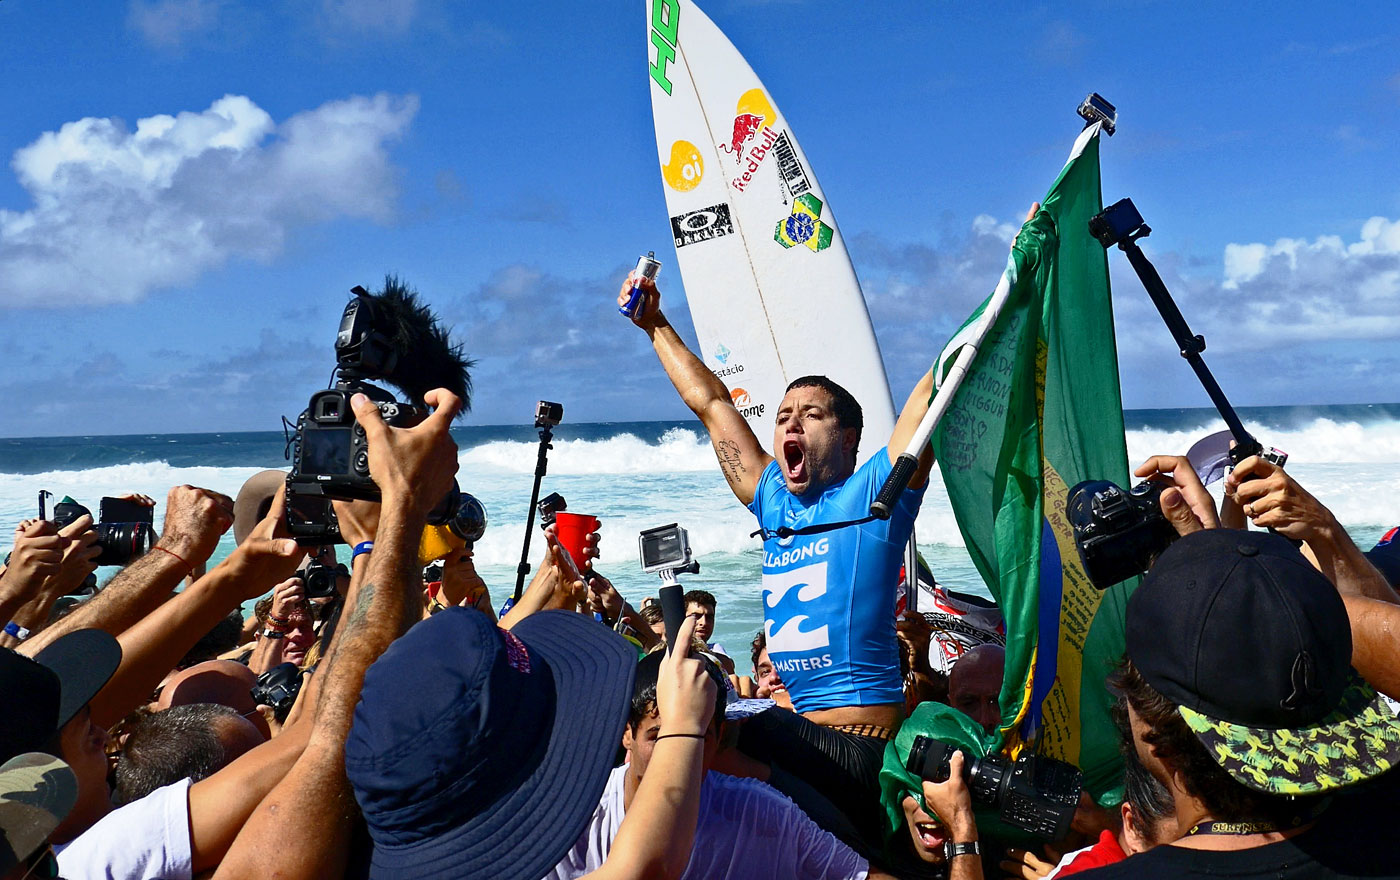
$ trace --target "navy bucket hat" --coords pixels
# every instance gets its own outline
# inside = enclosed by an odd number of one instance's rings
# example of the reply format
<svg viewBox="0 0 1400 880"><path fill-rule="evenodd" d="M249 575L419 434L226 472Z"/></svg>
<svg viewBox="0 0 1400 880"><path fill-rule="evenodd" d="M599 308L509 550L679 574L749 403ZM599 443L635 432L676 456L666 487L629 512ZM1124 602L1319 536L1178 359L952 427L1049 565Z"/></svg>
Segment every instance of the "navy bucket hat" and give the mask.
<svg viewBox="0 0 1400 880"><path fill-rule="evenodd" d="M533 614L506 632L475 610L453 607L417 624L368 669L346 746L346 770L374 843L369 877L422 878L491 878L537 880L554 867L582 833L600 798L628 716L636 664L636 651L626 640L589 619L571 612L549 611Z"/></svg>

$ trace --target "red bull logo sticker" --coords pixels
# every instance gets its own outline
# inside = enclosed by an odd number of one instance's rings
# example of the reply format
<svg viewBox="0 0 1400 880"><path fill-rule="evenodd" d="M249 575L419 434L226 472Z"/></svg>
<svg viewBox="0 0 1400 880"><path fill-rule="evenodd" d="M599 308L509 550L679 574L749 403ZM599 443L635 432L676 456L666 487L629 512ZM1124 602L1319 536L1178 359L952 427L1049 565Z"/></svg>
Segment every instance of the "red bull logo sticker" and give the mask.
<svg viewBox="0 0 1400 880"><path fill-rule="evenodd" d="M740 171L730 182L739 191L744 191L754 175L763 164L778 137L778 132L772 127L777 119L777 113L761 88L755 88L744 93L738 100L730 134L729 142L716 145L722 153L732 156Z"/></svg>

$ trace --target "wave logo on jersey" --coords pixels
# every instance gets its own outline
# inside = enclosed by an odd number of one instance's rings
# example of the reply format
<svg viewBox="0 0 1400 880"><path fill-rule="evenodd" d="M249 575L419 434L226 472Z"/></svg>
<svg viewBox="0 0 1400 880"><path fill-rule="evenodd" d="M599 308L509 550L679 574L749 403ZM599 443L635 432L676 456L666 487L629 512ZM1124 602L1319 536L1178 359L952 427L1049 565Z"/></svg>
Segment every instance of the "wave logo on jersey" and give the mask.
<svg viewBox="0 0 1400 880"><path fill-rule="evenodd" d="M685 140L677 140L672 144L669 164L662 165L662 174L665 181L672 189L683 192L695 189L702 182L704 171L704 163L695 145Z"/></svg>
<svg viewBox="0 0 1400 880"><path fill-rule="evenodd" d="M763 577L765 617L765 633L770 653L806 652L830 646L828 625L811 627L812 619L807 612L816 611L811 605L827 594L827 562L821 562L780 573L765 573Z"/></svg>

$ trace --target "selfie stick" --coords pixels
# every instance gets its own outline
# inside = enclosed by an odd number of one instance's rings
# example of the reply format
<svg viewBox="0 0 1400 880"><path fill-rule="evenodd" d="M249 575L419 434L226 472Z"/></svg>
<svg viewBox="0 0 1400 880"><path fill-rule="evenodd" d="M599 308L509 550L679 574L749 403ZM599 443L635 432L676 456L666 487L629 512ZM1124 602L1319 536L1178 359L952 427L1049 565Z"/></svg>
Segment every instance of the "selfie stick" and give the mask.
<svg viewBox="0 0 1400 880"><path fill-rule="evenodd" d="M518 602L522 594L526 577L531 567L528 561L535 512L537 507L542 480L547 471L547 453L552 447L552 423L537 416L535 425L539 430L539 443L535 473L520 561L517 570L517 579L513 599Z"/></svg>
<svg viewBox="0 0 1400 880"><path fill-rule="evenodd" d="M1238 464L1245 459L1263 452L1262 444L1249 433L1201 356L1206 347L1205 337L1193 333L1154 266L1136 244L1136 240L1150 235L1151 229L1144 221L1130 199L1123 199L1107 208L1090 220L1089 230L1107 249L1115 244L1124 252L1172 335L1182 356L1190 365L1236 441L1230 452L1232 463Z"/></svg>
<svg viewBox="0 0 1400 880"><path fill-rule="evenodd" d="M674 649L679 629L685 617L685 611L682 586L676 579L674 570L665 570L660 573L662 585L659 591L659 599L662 610L668 653Z"/></svg>

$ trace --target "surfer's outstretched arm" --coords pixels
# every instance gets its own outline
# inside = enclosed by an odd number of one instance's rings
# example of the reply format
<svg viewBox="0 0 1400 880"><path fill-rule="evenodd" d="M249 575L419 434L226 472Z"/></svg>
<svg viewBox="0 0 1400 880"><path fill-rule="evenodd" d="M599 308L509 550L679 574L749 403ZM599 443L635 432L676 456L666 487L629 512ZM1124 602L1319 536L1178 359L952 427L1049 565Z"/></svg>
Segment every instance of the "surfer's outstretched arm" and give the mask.
<svg viewBox="0 0 1400 880"><path fill-rule="evenodd" d="M929 402L933 392L933 374L931 369L915 386L899 415L887 448L887 453L892 463L902 453L913 438L920 423L928 409ZM908 486L915 489L922 487L927 481L934 459L931 443L921 452L917 469L911 477Z"/></svg>
<svg viewBox="0 0 1400 880"><path fill-rule="evenodd" d="M727 388L684 343L661 311L659 293L652 280L643 279L640 285L646 299L633 322L647 333L663 367L684 402L701 421L709 434L722 471L731 489L739 500L746 505L752 502L760 475L772 459L746 421L734 406ZM630 273L619 295L619 306L627 302L634 280Z"/></svg>

